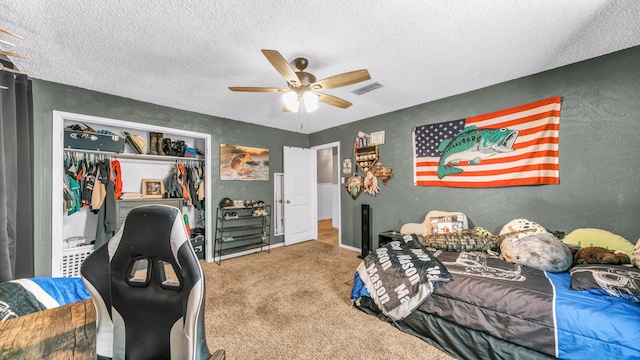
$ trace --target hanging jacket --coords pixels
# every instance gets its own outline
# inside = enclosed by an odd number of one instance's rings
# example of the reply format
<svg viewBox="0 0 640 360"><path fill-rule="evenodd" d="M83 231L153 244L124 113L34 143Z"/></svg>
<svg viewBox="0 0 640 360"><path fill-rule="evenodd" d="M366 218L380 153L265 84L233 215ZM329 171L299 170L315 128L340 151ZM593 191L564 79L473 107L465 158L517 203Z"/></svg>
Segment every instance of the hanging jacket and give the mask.
<svg viewBox="0 0 640 360"><path fill-rule="evenodd" d="M112 181L108 181L105 187L105 199L98 213L98 222L96 230L95 247L98 247L106 242L114 236L117 229L117 215L115 207L114 190L115 186Z"/></svg>
<svg viewBox="0 0 640 360"><path fill-rule="evenodd" d="M105 199L107 191L106 190L106 185L109 181L110 171L110 162L107 160L103 160L97 163L98 173L92 194L91 211L95 213L99 212Z"/></svg>
<svg viewBox="0 0 640 360"><path fill-rule="evenodd" d="M189 195L188 188L186 184L186 178L185 174L184 165L179 163L178 168L179 172L178 175L179 183L181 187L181 191L182 197L188 201L188 205L191 205Z"/></svg>
<svg viewBox="0 0 640 360"><path fill-rule="evenodd" d="M197 188L199 185L199 180L195 168L189 166L187 173L187 175L190 198L194 207L198 210L202 210L202 205L198 198Z"/></svg>
<svg viewBox="0 0 640 360"><path fill-rule="evenodd" d="M74 163L71 159L67 159L64 164L65 168L65 174L63 179L67 193L66 198L68 201L69 209L67 214L70 215L80 210L81 194L80 187L80 183L75 179L76 173L76 167Z"/></svg>
<svg viewBox="0 0 640 360"><path fill-rule="evenodd" d="M179 170L176 164L172 169L169 174L165 179L165 190L169 198L182 198L182 187L180 183L179 176Z"/></svg>
<svg viewBox="0 0 640 360"><path fill-rule="evenodd" d="M85 179L83 183L82 196L83 202L86 205L90 205L91 203L93 191L95 183L96 175L96 168L92 162L87 163L87 169Z"/></svg>
<svg viewBox="0 0 640 360"><path fill-rule="evenodd" d="M110 176L111 181L113 181L115 187L114 190L114 199L119 199L122 193L123 183L122 184L121 173L121 168L120 164L118 160L113 160L111 163L111 178Z"/></svg>

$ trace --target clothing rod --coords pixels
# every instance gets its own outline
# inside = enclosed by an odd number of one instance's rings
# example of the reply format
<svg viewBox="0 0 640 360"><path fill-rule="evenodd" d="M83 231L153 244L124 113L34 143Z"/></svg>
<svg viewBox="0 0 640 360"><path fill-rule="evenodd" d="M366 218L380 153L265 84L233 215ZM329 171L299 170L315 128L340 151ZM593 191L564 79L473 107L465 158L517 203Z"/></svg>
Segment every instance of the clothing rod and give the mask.
<svg viewBox="0 0 640 360"><path fill-rule="evenodd" d="M139 160L158 161L172 162L181 161L205 161L205 159L191 158L180 157L170 156L152 155L142 154L133 154L117 153L101 151L94 150L90 150L67 148L63 148L64 152L73 152L91 154L99 154L106 155L110 156L114 158Z"/></svg>

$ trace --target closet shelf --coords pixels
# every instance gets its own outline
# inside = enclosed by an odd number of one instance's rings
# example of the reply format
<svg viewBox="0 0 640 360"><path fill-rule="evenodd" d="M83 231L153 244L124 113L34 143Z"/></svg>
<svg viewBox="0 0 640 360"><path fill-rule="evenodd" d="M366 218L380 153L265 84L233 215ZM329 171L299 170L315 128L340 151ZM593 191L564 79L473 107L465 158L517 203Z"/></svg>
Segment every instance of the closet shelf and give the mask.
<svg viewBox="0 0 640 360"><path fill-rule="evenodd" d="M105 151L87 150L83 149L63 148L64 152L73 152L91 154L107 155L114 158L127 159L143 160L154 161L163 161L167 162L184 161L205 161L205 159L193 158L170 156L155 155L141 154L137 154L117 153Z"/></svg>

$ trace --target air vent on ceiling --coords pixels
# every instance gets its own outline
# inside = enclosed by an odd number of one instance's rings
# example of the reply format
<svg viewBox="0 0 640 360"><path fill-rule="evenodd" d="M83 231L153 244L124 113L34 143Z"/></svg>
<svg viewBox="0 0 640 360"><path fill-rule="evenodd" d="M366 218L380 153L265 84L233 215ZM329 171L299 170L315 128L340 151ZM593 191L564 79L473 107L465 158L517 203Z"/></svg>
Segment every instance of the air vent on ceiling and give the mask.
<svg viewBox="0 0 640 360"><path fill-rule="evenodd" d="M361 95L374 90L382 87L383 85L377 82L375 82L368 85L358 89L354 90L353 89L353 93L358 94L356 95Z"/></svg>

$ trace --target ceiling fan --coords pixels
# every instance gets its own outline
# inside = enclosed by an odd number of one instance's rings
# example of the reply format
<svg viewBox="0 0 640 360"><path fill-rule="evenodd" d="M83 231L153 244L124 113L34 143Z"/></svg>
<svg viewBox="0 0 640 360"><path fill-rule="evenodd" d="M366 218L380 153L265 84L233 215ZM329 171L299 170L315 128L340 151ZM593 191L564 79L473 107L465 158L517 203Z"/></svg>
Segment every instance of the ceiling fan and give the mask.
<svg viewBox="0 0 640 360"><path fill-rule="evenodd" d="M283 111L288 111L297 112L298 106L303 103L308 112L315 110L318 101L340 108L345 109L351 106L351 102L345 100L319 91L332 89L349 85L365 81L370 79L370 75L366 69L357 70L336 75L317 81L314 75L304 71L308 65L308 60L305 58L297 58L292 62L299 71L295 71L278 51L274 50L261 49L262 53L278 72L284 77L287 82L288 88L256 87L229 87L230 91L249 92L282 92L286 94L283 97L285 104Z"/></svg>

